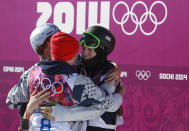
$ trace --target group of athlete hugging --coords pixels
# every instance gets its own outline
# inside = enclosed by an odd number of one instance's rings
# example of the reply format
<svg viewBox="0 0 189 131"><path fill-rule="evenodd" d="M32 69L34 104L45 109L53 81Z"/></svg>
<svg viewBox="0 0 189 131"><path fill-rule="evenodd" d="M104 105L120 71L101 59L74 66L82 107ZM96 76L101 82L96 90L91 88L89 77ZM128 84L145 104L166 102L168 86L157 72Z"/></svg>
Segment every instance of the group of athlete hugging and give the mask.
<svg viewBox="0 0 189 131"><path fill-rule="evenodd" d="M121 80L120 79L120 70L118 66L106 58L113 50L115 46L115 38L109 30L101 26L91 26L82 34L79 42L72 36L63 32L54 24L47 23L36 27L32 32L30 36L30 42L33 49L40 58L40 61L23 73L18 84L14 85L9 92L7 97L6 102L11 109L20 109L20 115L21 117L19 130L26 131L26 130L33 131L115 131L117 126L123 124L123 113L121 104L122 104L125 89ZM80 46L82 47L82 53L78 54Z"/></svg>

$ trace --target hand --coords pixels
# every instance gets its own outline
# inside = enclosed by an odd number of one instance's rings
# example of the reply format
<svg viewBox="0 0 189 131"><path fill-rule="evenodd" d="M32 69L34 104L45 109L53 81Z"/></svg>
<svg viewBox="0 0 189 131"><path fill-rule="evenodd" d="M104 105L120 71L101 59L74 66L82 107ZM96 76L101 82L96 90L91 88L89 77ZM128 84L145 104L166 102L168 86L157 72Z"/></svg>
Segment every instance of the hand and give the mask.
<svg viewBox="0 0 189 131"><path fill-rule="evenodd" d="M38 108L40 109L40 112L43 116L44 117L47 119L55 121L55 117L53 115L53 111L52 106L48 107L42 107Z"/></svg>
<svg viewBox="0 0 189 131"><path fill-rule="evenodd" d="M43 90L37 93L37 90L33 90L35 91L31 94L29 102L27 105L26 112L25 114L27 115L25 116L27 120L29 117L33 112L33 111L39 107L39 105L45 101L47 101L51 96L49 91L48 93L46 88L45 90Z"/></svg>
<svg viewBox="0 0 189 131"><path fill-rule="evenodd" d="M111 82L115 81L115 86L117 86L119 82L120 78L120 70L117 66L117 68L113 69L110 70L105 78L105 80L104 81L109 83L113 83Z"/></svg>

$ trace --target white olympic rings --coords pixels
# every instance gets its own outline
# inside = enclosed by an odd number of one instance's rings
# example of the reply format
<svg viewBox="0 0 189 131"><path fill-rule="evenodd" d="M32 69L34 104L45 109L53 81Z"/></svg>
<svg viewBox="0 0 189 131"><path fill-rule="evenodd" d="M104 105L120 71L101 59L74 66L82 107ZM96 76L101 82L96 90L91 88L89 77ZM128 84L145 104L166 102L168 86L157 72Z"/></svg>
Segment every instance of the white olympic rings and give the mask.
<svg viewBox="0 0 189 131"><path fill-rule="evenodd" d="M43 78L41 81L39 77L36 77L33 82L33 87L36 89L40 87L42 87L43 91L45 89L51 89L53 93L51 96L54 96L55 94L59 94L63 92L63 86L61 82L54 82L52 85L50 79L48 78ZM61 86L61 90L59 91L56 90L57 86L58 87ZM44 82L45 80L48 82L45 82L49 84L45 86Z"/></svg>
<svg viewBox="0 0 189 131"><path fill-rule="evenodd" d="M142 70L143 71L137 70L136 73L136 77L140 80L149 80L147 79L151 76L151 72L150 71L146 71Z"/></svg>
<svg viewBox="0 0 189 131"><path fill-rule="evenodd" d="M113 12L112 13L114 21L118 24L121 25L122 31L127 35L131 35L135 34L139 26L141 31L143 34L148 36L153 34L156 30L158 25L164 23L167 17L167 7L164 2L160 1L156 1L153 3L152 4L148 12L148 8L147 5L142 1L138 1L134 3L130 11L129 7L126 2L122 1L116 3L113 8ZM153 7L157 4L161 4L164 8L165 10L165 14L163 19L162 20L158 22L156 15L152 12ZM121 21L118 21L115 16L115 11L118 5L124 5L126 7L127 11L122 17ZM153 24L155 25L152 31L150 32L145 32L142 26L142 24L144 24L148 17L148 16ZM135 29L131 32L127 32L124 27L124 24L128 21L130 16L131 16L131 18L132 22L136 24L136 25ZM137 4L138 6L139 4L143 5L146 11L142 14L140 18L137 17L136 13L133 12L133 11Z"/></svg>

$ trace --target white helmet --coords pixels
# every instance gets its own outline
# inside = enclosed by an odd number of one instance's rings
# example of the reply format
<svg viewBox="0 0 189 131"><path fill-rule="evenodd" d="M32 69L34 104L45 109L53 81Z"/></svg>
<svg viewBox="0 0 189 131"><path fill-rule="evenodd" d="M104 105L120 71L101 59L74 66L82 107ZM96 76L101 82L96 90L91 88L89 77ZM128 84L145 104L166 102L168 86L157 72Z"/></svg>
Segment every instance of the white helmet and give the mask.
<svg viewBox="0 0 189 131"><path fill-rule="evenodd" d="M31 45L35 52L36 52L36 47L39 46L43 45L46 39L50 36L56 33L57 32L61 31L60 30L56 25L48 23L41 25L36 27L33 31L30 36L30 41Z"/></svg>

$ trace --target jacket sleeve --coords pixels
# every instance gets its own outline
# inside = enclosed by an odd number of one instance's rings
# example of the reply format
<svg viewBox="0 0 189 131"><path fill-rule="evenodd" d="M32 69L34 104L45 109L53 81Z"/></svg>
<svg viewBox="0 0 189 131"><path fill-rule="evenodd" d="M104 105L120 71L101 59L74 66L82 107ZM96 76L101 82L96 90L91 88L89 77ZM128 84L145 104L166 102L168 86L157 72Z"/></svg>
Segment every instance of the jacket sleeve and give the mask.
<svg viewBox="0 0 189 131"><path fill-rule="evenodd" d="M91 106L78 106L80 105L72 106L64 106L57 104L57 105L53 107L53 116L55 117L55 121L79 121L90 120L95 119L101 116L104 112L104 111L99 110L93 107L93 105ZM109 93L113 93L115 89L114 83L111 84L105 83L99 88L103 88ZM116 108L119 108L119 104L118 107ZM111 110L111 108L108 109ZM115 101L116 103L116 100Z"/></svg>
<svg viewBox="0 0 189 131"><path fill-rule="evenodd" d="M95 107L95 105L87 106L64 106L57 104L57 105L53 107L53 114L51 114L55 117L55 121L79 121L90 120L95 119L101 116L105 111L100 110ZM103 109L110 112L112 112L118 108L119 108L121 104L119 103L122 103L122 98L118 103L116 102L120 99L118 95L118 98L116 98L117 96L116 94L114 97L115 100L111 102L114 103L114 106L110 107L106 110L107 109Z"/></svg>
<svg viewBox="0 0 189 131"><path fill-rule="evenodd" d="M94 107L93 106L95 105L87 106L78 106L80 105L72 106L64 106L57 104L57 105L53 107L53 116L55 117L55 121L79 121L90 120L95 119L101 116L105 111L100 110ZM114 83L111 84L105 83L99 88L105 88L106 91L110 94L114 92L115 88ZM120 106L119 101L119 95L117 100L116 96L117 98L117 95L114 96L115 100L111 102L115 103L113 104L115 105L107 110L108 111L114 110L114 108L119 108ZM120 101L122 101L121 99ZM118 101L118 105L117 103Z"/></svg>
<svg viewBox="0 0 189 131"><path fill-rule="evenodd" d="M117 93L113 94L108 93L107 91L102 88L99 87L93 83L91 79L82 75L78 75L78 76L75 80L74 86L73 89L73 98L76 104L83 106L92 106L99 110L104 111L114 112L118 109L122 102L122 100L123 100L121 95Z"/></svg>
<svg viewBox="0 0 189 131"><path fill-rule="evenodd" d="M53 116L55 117L55 121L81 121L95 119L101 116L104 112L100 110L97 110L96 108L89 106L85 107L87 106L64 106L57 104L57 105L53 107Z"/></svg>
<svg viewBox="0 0 189 131"><path fill-rule="evenodd" d="M13 86L9 92L7 97L6 99L6 103L9 107L11 109L18 109L20 108L22 104L27 103L29 100L29 80L31 68L30 68L21 75L19 83Z"/></svg>
<svg viewBox="0 0 189 131"><path fill-rule="evenodd" d="M122 98L119 94L111 95L114 93L115 89L114 83L110 84L109 83L105 83L101 85L100 88L102 88L102 91L107 92L109 92L106 94L110 97L113 97L112 102L112 106L106 109L103 109L99 110L98 106L96 109L95 104L91 103L91 104L89 103L90 106L85 106L87 105L81 106L83 104L77 103L80 105L70 106L64 106L57 104L57 105L53 107L53 116L54 116L56 121L81 121L95 119L99 117L106 111L113 112L119 108L122 102ZM89 85L90 82L87 83L83 83L89 79L86 77L80 76L80 78L77 78L79 82L77 83ZM72 80L71 85L69 81L69 83L71 86L72 87L74 86L72 82L73 82ZM99 87L95 85L91 85L92 86L96 86L97 90ZM74 91L74 96L76 96L75 93L78 93ZM83 81L83 82L80 81L84 80ZM74 89L74 90L78 90L76 89ZM90 81L90 79L88 80ZM79 87L78 89L79 90Z"/></svg>
<svg viewBox="0 0 189 131"><path fill-rule="evenodd" d="M115 82L109 83L106 82L104 83L99 87L102 88L110 94L113 94L115 91L116 86L115 88Z"/></svg>

